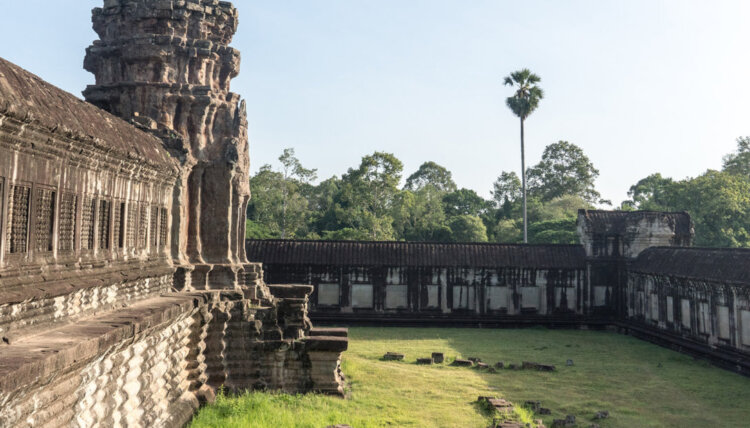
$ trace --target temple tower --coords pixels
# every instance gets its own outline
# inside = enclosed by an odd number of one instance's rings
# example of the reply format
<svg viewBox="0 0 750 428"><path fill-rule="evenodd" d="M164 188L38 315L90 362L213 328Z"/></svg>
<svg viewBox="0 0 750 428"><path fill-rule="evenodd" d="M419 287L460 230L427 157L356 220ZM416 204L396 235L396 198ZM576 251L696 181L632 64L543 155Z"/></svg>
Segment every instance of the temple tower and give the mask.
<svg viewBox="0 0 750 428"><path fill-rule="evenodd" d="M243 284L242 274L247 263L244 246L246 206L249 199L249 158L245 105L238 95L230 92L230 80L239 74L240 52L229 46L238 26L238 12L230 3L216 0L105 0L104 7L93 9L93 25L100 39L87 49L84 67L95 75L97 83L84 90L86 100L112 113L153 132L162 138L166 148L182 163L181 176L174 192L171 252L179 268L175 283L178 288L193 289L232 288Z"/></svg>

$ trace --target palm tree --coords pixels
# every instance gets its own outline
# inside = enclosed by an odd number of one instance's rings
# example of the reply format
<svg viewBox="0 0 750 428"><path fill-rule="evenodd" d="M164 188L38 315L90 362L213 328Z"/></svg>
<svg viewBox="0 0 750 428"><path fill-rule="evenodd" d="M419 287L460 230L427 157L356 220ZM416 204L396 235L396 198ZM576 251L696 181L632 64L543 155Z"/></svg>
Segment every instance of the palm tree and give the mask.
<svg viewBox="0 0 750 428"><path fill-rule="evenodd" d="M521 150L522 172L523 213L524 243L528 243L527 193L525 158L524 129L524 122L532 112L536 110L540 101L544 96L544 91L535 84L541 82L541 78L527 69L523 69L512 73L504 79L505 86L514 86L516 90L515 94L506 100L506 104L516 116L520 118L521 126Z"/></svg>

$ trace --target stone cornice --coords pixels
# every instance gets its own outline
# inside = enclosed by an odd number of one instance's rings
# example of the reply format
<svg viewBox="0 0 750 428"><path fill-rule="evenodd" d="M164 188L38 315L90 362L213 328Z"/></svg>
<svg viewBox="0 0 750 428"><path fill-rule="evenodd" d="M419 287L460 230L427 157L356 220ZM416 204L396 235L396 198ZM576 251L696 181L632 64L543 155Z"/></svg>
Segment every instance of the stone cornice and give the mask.
<svg viewBox="0 0 750 428"><path fill-rule="evenodd" d="M179 173L176 163L158 164L131 152L126 155L115 150L95 138L84 136L63 128L49 129L28 118L20 120L14 115L0 113L0 147L53 160L65 158L69 165L96 171L108 171L128 179L162 185L174 185Z"/></svg>

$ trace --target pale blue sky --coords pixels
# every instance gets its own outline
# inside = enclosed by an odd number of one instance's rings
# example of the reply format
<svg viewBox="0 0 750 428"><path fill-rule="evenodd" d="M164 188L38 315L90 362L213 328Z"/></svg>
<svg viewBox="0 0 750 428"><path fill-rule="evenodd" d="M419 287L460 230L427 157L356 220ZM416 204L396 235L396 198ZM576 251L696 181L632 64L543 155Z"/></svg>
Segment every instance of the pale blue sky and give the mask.
<svg viewBox="0 0 750 428"><path fill-rule="evenodd" d="M373 150L390 151L405 162L405 176L429 159L450 168L458 184L488 196L492 183L502 170L520 171L518 123L503 104L510 91L501 85L503 75L526 66L542 76L546 98L527 124L527 158L535 164L545 146L562 138L582 147L602 173L597 184L603 195L618 204L635 181L655 171L677 178L698 175L708 168L720 168L722 155L733 151L735 138L750 133L750 2L743 0L539 0L525 1L483 0L239 0L241 24L233 45L243 52L243 69L232 88L248 100L253 169L274 162L284 147L294 147L305 166L318 168L322 178L341 174ZM101 5L102 0L28 0L3 2L0 24L1 55L76 95L94 78L82 69L84 50L95 37L90 24L90 8Z"/></svg>

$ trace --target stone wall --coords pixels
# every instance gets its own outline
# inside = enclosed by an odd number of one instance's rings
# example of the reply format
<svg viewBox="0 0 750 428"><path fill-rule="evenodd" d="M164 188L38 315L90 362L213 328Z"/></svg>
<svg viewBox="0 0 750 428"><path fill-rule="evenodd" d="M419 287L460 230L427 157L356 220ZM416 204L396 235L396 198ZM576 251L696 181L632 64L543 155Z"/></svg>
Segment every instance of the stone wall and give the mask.
<svg viewBox="0 0 750 428"><path fill-rule="evenodd" d="M107 0L93 12L94 27L101 37L88 51L85 66L96 75L96 84L85 90L86 103L0 58L0 426L111 426L178 427L188 422L199 405L212 400L219 387L232 392L259 389L344 395L341 354L347 347L346 330L314 330L307 315L310 286L266 286L261 265L247 261L244 245L245 208L249 197L249 161L244 104L229 89L229 81L239 72L239 53L227 46L237 26L237 11L230 3L211 0Z"/></svg>
<svg viewBox="0 0 750 428"><path fill-rule="evenodd" d="M653 248L643 252L629 267L627 286L627 322L634 328L634 332L650 340L668 343L688 352L713 354L716 360L726 367L746 373L750 371L750 250L738 249L695 249Z"/></svg>
<svg viewBox="0 0 750 428"><path fill-rule="evenodd" d="M401 319L412 318L440 320L461 318L492 321L523 322L576 322L593 313L596 308L606 305L605 297L592 294L588 286L584 252L580 246L524 246L481 244L455 244L295 241L273 241L248 241L248 255L264 263L265 280L270 283L305 283L314 286L311 311L315 319L331 321L338 318L360 318Z"/></svg>
<svg viewBox="0 0 750 428"><path fill-rule="evenodd" d="M726 368L748 374L750 365L750 251L737 249L692 249L693 228L689 215L685 213L583 211L579 212L578 227L582 246L517 246L478 244L455 244L346 242L247 241L248 255L265 262L265 277L269 283L289 281L314 285L312 318L324 322L466 325L498 325L609 326L668 347L704 357Z"/></svg>

